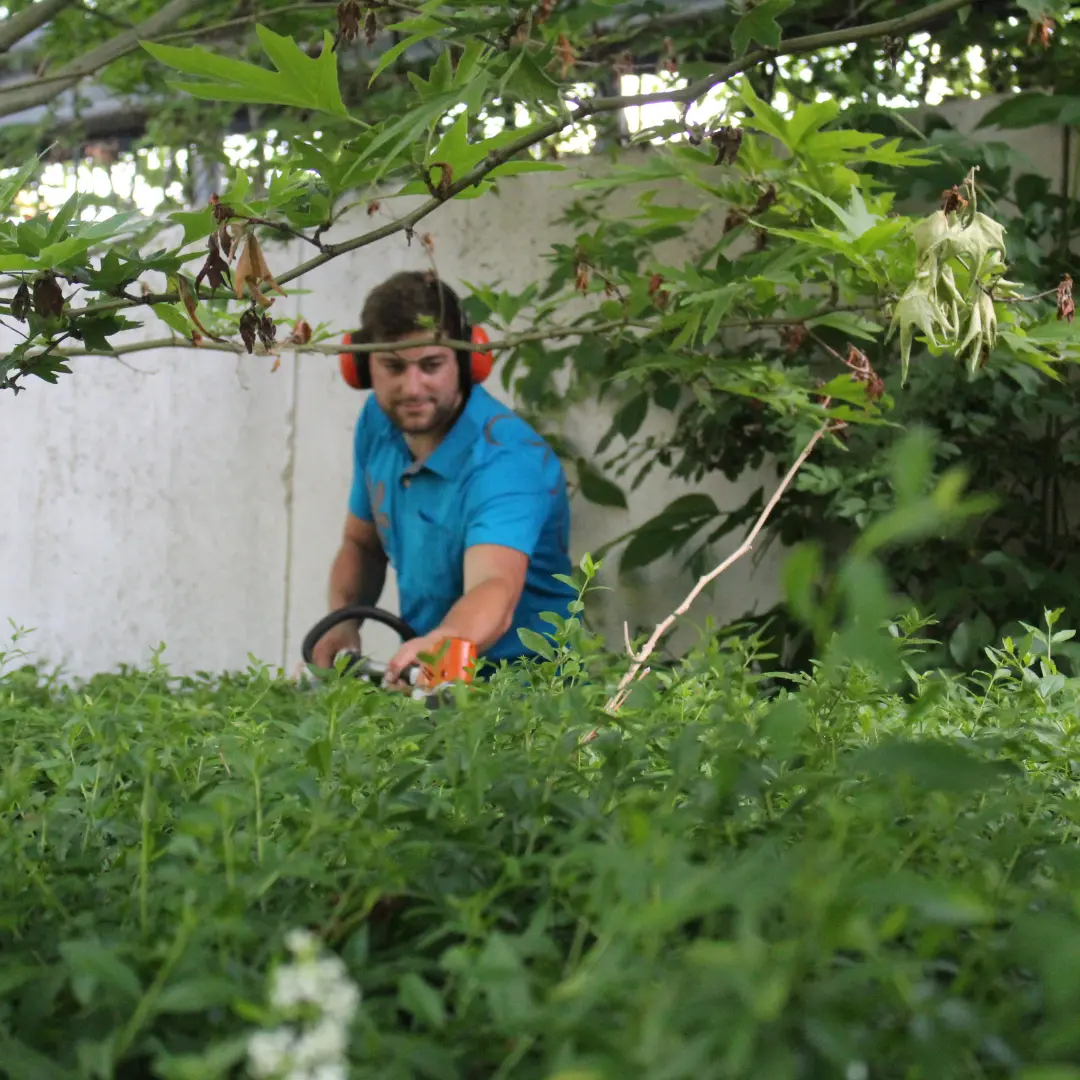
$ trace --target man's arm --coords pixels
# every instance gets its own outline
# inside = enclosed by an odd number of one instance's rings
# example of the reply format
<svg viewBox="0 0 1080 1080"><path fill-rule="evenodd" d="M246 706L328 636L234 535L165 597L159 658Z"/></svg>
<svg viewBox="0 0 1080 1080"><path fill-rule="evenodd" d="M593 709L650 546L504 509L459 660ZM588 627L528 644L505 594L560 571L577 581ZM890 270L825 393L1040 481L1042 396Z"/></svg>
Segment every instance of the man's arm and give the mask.
<svg viewBox="0 0 1080 1080"><path fill-rule="evenodd" d="M515 611L523 589L529 560L525 554L512 548L494 544L479 544L467 549L464 556L463 595L453 606L431 636L463 638L476 643L478 654L487 651L510 629Z"/></svg>
<svg viewBox="0 0 1080 1080"><path fill-rule="evenodd" d="M384 586L387 560L373 523L348 513L342 542L331 568L329 590L329 608L333 611L349 604L376 604ZM313 661L317 667L331 668L338 652L359 652L361 645L358 621L351 620L337 625L328 631L316 645L313 651Z"/></svg>
<svg viewBox="0 0 1080 1080"><path fill-rule="evenodd" d="M358 517L351 513L347 514L342 542L331 568L329 591L330 611L351 604L375 605L381 595L385 582L387 559L373 523Z"/></svg>
<svg viewBox="0 0 1080 1080"><path fill-rule="evenodd" d="M524 585L529 559L524 552L496 544L477 544L467 549L464 558L463 595L453 606L439 625L429 633L404 643L391 659L386 672L387 680L392 683L422 652L436 652L439 644L445 638L461 638L475 643L480 656L512 627L513 616Z"/></svg>

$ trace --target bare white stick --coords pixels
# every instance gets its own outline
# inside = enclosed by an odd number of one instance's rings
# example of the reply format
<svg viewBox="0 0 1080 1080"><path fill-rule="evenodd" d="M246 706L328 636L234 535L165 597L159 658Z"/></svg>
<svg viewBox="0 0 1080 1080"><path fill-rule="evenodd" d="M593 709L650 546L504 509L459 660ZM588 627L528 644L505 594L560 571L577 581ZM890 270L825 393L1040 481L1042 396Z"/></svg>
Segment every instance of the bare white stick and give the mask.
<svg viewBox="0 0 1080 1080"><path fill-rule="evenodd" d="M658 625L644 647L636 654L627 646L634 661L605 707L605 711L610 713L617 712L627 698L632 683L649 672L640 670L643 663L653 651L662 635L668 630L678 617L686 613L696 597L707 585L752 549L753 543L797 473L812 452L815 445L836 424L828 419L813 434L800 454L781 481L770 499L738 549L715 568L699 580L678 608ZM600 729L594 729L583 741L588 742L595 738Z"/></svg>

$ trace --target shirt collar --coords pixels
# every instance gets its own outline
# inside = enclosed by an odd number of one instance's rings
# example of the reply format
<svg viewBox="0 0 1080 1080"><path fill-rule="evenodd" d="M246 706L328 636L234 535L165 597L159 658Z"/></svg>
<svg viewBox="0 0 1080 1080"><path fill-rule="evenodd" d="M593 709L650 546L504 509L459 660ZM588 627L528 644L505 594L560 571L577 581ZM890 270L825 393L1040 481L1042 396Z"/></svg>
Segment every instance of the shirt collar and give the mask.
<svg viewBox="0 0 1080 1080"><path fill-rule="evenodd" d="M475 414L477 408L478 388L473 387L460 413L449 431L430 456L422 464L413 460L403 434L391 424L393 435L407 463L404 473L415 474L425 469L445 478L455 475L464 459L474 445L478 430Z"/></svg>

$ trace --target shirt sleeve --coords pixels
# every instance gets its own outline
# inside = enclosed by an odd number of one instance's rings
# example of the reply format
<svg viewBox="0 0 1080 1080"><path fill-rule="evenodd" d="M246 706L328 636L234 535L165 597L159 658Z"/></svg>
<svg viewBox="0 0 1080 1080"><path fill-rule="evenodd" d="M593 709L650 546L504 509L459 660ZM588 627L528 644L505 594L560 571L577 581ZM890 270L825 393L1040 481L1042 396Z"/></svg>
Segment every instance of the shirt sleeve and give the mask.
<svg viewBox="0 0 1080 1080"><path fill-rule="evenodd" d="M551 489L558 481L553 470L546 466L552 452L543 445L520 443L502 449L485 462L473 478L465 497L465 549L480 544L494 544L512 548L532 557L539 541L551 502Z"/></svg>
<svg viewBox="0 0 1080 1080"><path fill-rule="evenodd" d="M361 520L372 521L373 517L366 477L366 470L368 450L368 409L366 405L358 417L355 429L353 443L353 472L351 488L348 501L348 508L350 513Z"/></svg>

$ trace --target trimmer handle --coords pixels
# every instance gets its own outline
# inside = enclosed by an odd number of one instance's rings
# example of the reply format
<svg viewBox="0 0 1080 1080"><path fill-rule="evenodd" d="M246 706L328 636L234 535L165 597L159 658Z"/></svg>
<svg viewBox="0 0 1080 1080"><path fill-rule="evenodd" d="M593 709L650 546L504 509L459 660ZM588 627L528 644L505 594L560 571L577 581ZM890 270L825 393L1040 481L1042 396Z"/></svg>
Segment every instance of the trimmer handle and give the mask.
<svg viewBox="0 0 1080 1080"><path fill-rule="evenodd" d="M305 663L312 664L315 646L329 630L343 622L372 620L383 624L396 631L403 641L409 640L417 636L409 624L399 617L381 608L365 605L347 605L328 614L321 619L309 630L302 643L302 653Z"/></svg>

